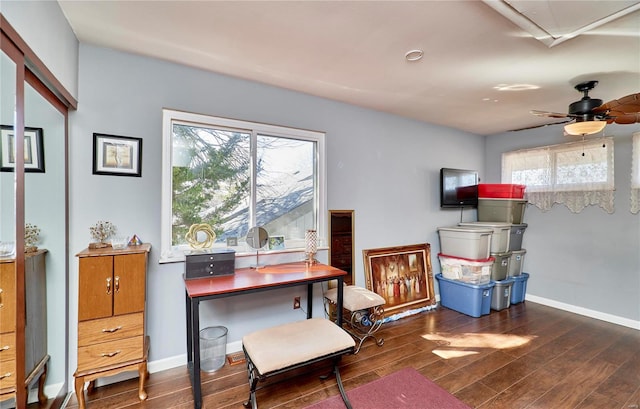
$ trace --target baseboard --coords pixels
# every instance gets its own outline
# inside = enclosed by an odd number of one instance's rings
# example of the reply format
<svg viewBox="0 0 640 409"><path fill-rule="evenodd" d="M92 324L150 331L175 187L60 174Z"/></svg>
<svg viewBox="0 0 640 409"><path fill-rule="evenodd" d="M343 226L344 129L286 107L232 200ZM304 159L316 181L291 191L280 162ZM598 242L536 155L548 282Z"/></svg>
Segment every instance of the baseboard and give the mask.
<svg viewBox="0 0 640 409"><path fill-rule="evenodd" d="M623 326L638 330L640 330L640 321L638 321L601 312L581 307L576 306L545 298L529 294L525 294L525 299L540 304L581 315L600 320Z"/></svg>

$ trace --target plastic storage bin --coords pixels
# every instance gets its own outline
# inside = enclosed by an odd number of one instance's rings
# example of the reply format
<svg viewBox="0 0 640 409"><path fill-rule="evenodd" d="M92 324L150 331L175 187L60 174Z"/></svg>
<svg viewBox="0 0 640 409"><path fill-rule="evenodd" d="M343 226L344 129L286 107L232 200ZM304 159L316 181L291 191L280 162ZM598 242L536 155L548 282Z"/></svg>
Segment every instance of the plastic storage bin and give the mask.
<svg viewBox="0 0 640 409"><path fill-rule="evenodd" d="M455 280L459 280L463 282L474 284L485 284L490 282L492 268L494 261L492 257L482 260L473 260L455 257L442 254L438 254L441 268L441 272L444 278Z"/></svg>
<svg viewBox="0 0 640 409"><path fill-rule="evenodd" d="M524 272L519 276L513 277L514 282L513 283L511 293L511 301L510 299L511 304L516 304L524 301L525 299L527 283L529 277L529 273Z"/></svg>
<svg viewBox="0 0 640 409"><path fill-rule="evenodd" d="M490 257L490 249L492 229L465 228L457 226L451 227L439 227L438 230L440 242L440 253L452 256L475 260L486 259Z"/></svg>
<svg viewBox="0 0 640 409"><path fill-rule="evenodd" d="M524 257L526 253L525 248L520 250L515 250L511 252L511 256L509 262L509 271L508 276L513 277L521 275L523 269Z"/></svg>
<svg viewBox="0 0 640 409"><path fill-rule="evenodd" d="M437 274L436 279L438 280L440 296L440 304L445 307L473 317L478 317L489 314L494 284L493 282L479 285L471 284L455 280L450 280L443 277L442 274Z"/></svg>
<svg viewBox="0 0 640 409"><path fill-rule="evenodd" d="M514 278L509 278L507 279L493 282L495 286L494 285L492 296L491 305L491 309L498 311L508 308L510 305L512 287L514 282Z"/></svg>
<svg viewBox="0 0 640 409"><path fill-rule="evenodd" d="M522 247L523 236L528 225L525 222L520 224L512 224L511 227L509 246L509 251L520 250Z"/></svg>
<svg viewBox="0 0 640 409"><path fill-rule="evenodd" d="M201 370L207 372L212 372L217 370L224 366L226 357L226 350L227 328L222 326L216 326L212 327L207 327L201 330L200 331L200 354Z"/></svg>
<svg viewBox="0 0 640 409"><path fill-rule="evenodd" d="M459 223L458 226L468 228L488 229L492 229L492 232L490 248L490 253L500 253L508 251L511 234L511 223L473 222L467 222L465 223Z"/></svg>
<svg viewBox="0 0 640 409"><path fill-rule="evenodd" d="M488 199L478 199L478 208L477 212L478 216L478 221L489 222L500 222L516 224L522 223L527 202L526 200L514 199Z"/></svg>
<svg viewBox="0 0 640 409"><path fill-rule="evenodd" d="M518 184L478 184L478 198L504 198L523 199L526 186Z"/></svg>
<svg viewBox="0 0 640 409"><path fill-rule="evenodd" d="M491 253L491 255L494 259L494 263L492 269L491 280L496 281L500 281L506 279L509 273L509 263L512 252L505 252L503 253Z"/></svg>

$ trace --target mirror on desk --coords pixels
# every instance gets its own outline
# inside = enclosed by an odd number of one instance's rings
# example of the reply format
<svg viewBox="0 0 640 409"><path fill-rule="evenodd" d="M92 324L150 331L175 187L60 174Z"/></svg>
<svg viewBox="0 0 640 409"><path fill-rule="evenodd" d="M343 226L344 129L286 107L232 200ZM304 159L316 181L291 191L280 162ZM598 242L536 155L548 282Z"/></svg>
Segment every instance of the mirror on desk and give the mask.
<svg viewBox="0 0 640 409"><path fill-rule="evenodd" d="M256 264L250 267L257 269L265 266L259 264L259 250L267 245L269 237L267 230L262 227L253 227L248 230L246 237L246 241L248 245L256 251Z"/></svg>

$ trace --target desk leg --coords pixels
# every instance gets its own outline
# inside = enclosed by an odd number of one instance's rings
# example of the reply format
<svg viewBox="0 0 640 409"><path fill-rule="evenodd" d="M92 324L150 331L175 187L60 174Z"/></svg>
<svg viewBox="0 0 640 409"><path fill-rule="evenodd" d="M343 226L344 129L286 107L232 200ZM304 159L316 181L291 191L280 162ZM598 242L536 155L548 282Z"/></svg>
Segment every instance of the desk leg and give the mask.
<svg viewBox="0 0 640 409"><path fill-rule="evenodd" d="M343 283L344 279L341 275L337 280L337 297L336 310L337 308L336 315L336 324L342 328L343 305Z"/></svg>
<svg viewBox="0 0 640 409"><path fill-rule="evenodd" d="M188 368L192 367L193 359L193 351L192 346L193 348L192 342L193 342L191 334L192 334L192 327L191 300L188 294L185 291L186 299L186 324L187 346L187 358Z"/></svg>
<svg viewBox="0 0 640 409"><path fill-rule="evenodd" d="M307 293L307 319L309 319L313 317L312 309L313 305L313 284L308 284Z"/></svg>
<svg viewBox="0 0 640 409"><path fill-rule="evenodd" d="M192 308L191 309L192 322L191 333L193 349L193 380L194 408L198 409L202 408L201 383L200 347L199 328L199 299L192 299L191 304Z"/></svg>

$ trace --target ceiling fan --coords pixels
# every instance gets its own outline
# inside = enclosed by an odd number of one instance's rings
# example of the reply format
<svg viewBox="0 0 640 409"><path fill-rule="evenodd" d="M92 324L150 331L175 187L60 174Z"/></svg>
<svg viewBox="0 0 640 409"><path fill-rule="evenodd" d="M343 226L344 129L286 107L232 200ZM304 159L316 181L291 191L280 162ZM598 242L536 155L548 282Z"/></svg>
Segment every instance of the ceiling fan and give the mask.
<svg viewBox="0 0 640 409"><path fill-rule="evenodd" d="M570 123L564 127L566 133L570 135L588 135L597 133L603 130L607 123L628 124L632 124L640 121L640 93L632 94L626 96L603 104L601 99L590 98L588 94L598 83L598 81L593 80L577 84L574 88L578 91L583 93L583 98L570 104L569 109L567 114L557 113L544 111L532 110L531 113L538 116L543 116L555 118L569 118Z"/></svg>

